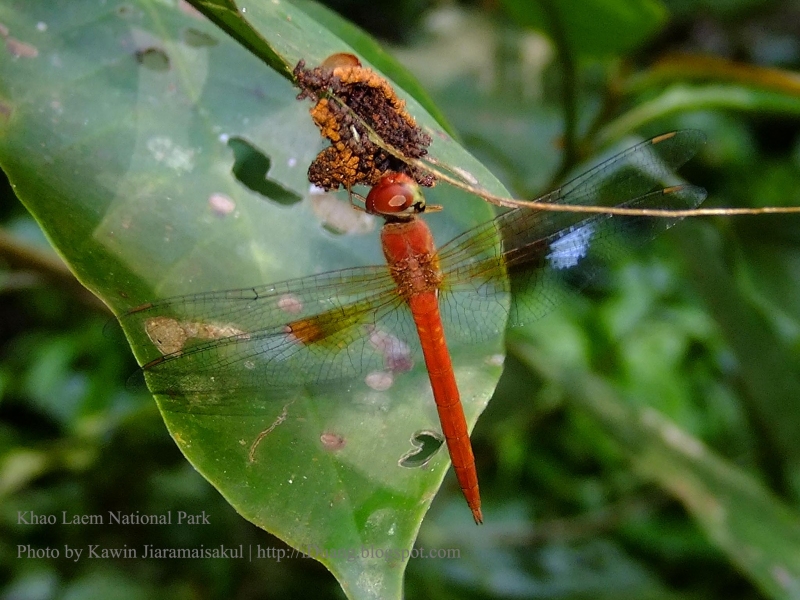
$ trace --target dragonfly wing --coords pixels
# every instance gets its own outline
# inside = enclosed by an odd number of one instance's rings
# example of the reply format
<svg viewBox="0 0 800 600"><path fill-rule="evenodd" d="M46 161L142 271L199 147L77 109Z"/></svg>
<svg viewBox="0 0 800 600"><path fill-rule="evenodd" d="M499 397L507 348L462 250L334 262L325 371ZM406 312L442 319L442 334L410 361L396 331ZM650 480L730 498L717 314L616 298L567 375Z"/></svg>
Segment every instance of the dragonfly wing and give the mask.
<svg viewBox="0 0 800 600"><path fill-rule="evenodd" d="M499 244L501 237L501 216L461 234L440 248L438 254L443 275L443 280L440 290L440 312L448 343L472 343L484 341L504 331L508 320L510 284L502 260L502 250Z"/></svg>
<svg viewBox="0 0 800 600"><path fill-rule="evenodd" d="M587 218L582 214L515 209L455 240L442 249L440 258L445 274L442 303L443 320L451 325L447 335L455 340L475 341L502 330L506 324L517 325L530 322L543 316L562 300L567 290L584 288L608 260L630 246L643 244L680 221L682 217L653 217L598 214ZM656 191L619 205L626 208L679 210L694 208L707 196L704 189L691 186L677 186ZM497 306L509 306L505 311L498 310ZM510 294L510 300L503 301L502 296ZM503 242L499 248L496 242L498 238Z"/></svg>
<svg viewBox="0 0 800 600"><path fill-rule="evenodd" d="M670 218L610 217L603 215L587 218L582 214L519 209L507 213L460 236L440 249L440 258L445 277L441 305L449 339L471 341L485 338L504 329L506 320L516 324L541 317L562 299L567 280L579 288L587 284L596 273L597 259L607 255L625 234L640 230L639 239L650 239L679 220ZM682 130L661 135L634 146L606 160L539 199L541 203L659 208L693 208L705 198L704 190L685 185L673 171L691 159L705 141L705 134L696 130ZM497 309L510 304L500 296L512 293L510 312ZM502 250L498 249L497 240L502 238ZM480 311L480 317L468 316Z"/></svg>
<svg viewBox="0 0 800 600"><path fill-rule="evenodd" d="M705 134L698 130L679 130L651 138L605 160L556 189L541 197L536 201L547 203L582 205L613 206L661 188L681 185L685 183L674 171L693 157L706 140Z"/></svg>
<svg viewBox="0 0 800 600"><path fill-rule="evenodd" d="M548 237L536 239L526 236L511 237L513 241L505 246L504 262L508 271L512 295L512 305L508 320L511 326L527 323L544 315L563 298L565 291L585 288L609 262L632 246L641 246L681 221L683 217L657 217L614 215L596 215L561 229ZM672 187L650 193L619 206L626 208L683 210L695 208L707 197L704 189L689 185ZM516 224L510 224L514 230Z"/></svg>
<svg viewBox="0 0 800 600"><path fill-rule="evenodd" d="M412 318L402 298L395 293L395 285L386 267L368 267L338 271L261 287L182 296L144 305L119 318L129 334L143 336L143 345L151 350L142 371L152 392L159 394L169 410L210 414L251 414L271 407L273 399L296 394L299 387L307 387L350 379L372 371L396 372L410 369L419 351Z"/></svg>

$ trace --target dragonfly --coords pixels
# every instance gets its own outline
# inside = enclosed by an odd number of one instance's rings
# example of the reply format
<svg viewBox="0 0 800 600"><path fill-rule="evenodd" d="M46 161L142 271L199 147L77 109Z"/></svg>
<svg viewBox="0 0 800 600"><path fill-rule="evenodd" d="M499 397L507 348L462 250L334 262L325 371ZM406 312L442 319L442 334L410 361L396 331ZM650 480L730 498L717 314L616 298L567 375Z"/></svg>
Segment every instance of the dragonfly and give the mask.
<svg viewBox="0 0 800 600"><path fill-rule="evenodd" d="M453 343L479 342L511 326L528 323L545 315L557 303L561 289L587 286L602 263L634 243L644 242L675 225L681 217L622 214L584 214L521 208L509 210L437 247L422 214L431 210L417 184L405 174L387 173L368 191L363 209L384 219L381 238L386 264L343 269L267 285L187 295L146 303L119 317L124 327L143 328L152 344L142 371L152 392L160 396L163 409L199 414L247 414L246 391L275 398L288 397L309 384L362 380L377 372L400 378L421 358L426 366L444 437L455 474L476 524L483 520L475 461L448 346ZM695 154L705 140L701 131L683 130L657 136L623 151L539 198L538 202L577 206L599 205L638 209L686 210L695 208L707 197L704 189L686 183L674 172Z"/></svg>

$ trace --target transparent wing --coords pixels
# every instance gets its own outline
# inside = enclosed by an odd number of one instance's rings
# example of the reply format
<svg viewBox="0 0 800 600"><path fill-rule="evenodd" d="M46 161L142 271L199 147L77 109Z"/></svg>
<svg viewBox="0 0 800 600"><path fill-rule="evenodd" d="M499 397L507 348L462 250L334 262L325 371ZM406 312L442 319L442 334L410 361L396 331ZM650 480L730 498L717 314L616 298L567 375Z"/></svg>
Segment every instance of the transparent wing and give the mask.
<svg viewBox="0 0 800 600"><path fill-rule="evenodd" d="M149 350L142 370L151 390L159 395L169 410L216 414L247 414L274 407L270 400L295 393L299 386L311 387L375 372L392 373L409 370L419 355L419 344L412 318L385 265L342 270L261 287L188 295L143 305L119 318L127 332ZM505 328L508 317L513 325L541 317L559 300L565 281L580 288L594 276L597 264L621 249L630 238L643 242L678 222L678 218L627 217L515 209L463 234L440 248L442 316L449 340L479 341ZM699 132L686 131L663 135L638 145L610 159L540 199L550 203L615 205L636 208L686 209L695 207L706 197L703 189L681 185L672 171L692 156L704 139ZM499 298L511 292L510 315Z"/></svg>
<svg viewBox="0 0 800 600"><path fill-rule="evenodd" d="M679 222L682 218L598 215L578 220L571 213L551 213L537 214L526 209L516 209L498 217L476 235L453 249L442 262L446 272L442 292L442 316L449 340L478 341L503 330L505 326L528 323L545 315L562 299L567 289L580 289L586 286L608 260L634 245L641 245ZM679 186L650 193L619 206L646 209L656 208L680 210L694 208L702 202L706 195L705 190L692 186ZM483 235L502 239L502 249L484 245L481 259L473 259ZM499 295L511 293L510 311L498 311Z"/></svg>
<svg viewBox="0 0 800 600"><path fill-rule="evenodd" d="M605 160L554 190L537 199L542 202L563 204L613 206L641 196L656 189L684 184L686 182L675 171L693 157L706 140L705 134L698 130L679 130L657 136L629 148Z"/></svg>
<svg viewBox="0 0 800 600"><path fill-rule="evenodd" d="M374 371L401 372L410 369L419 351L413 320L385 266L342 270L261 287L182 296L144 305L120 317L121 324L133 335L142 336L142 345L151 350L142 371L152 392L160 394L169 410L215 414L251 414L270 407L269 399L291 395L301 386L313 386L337 380L345 380Z"/></svg>
<svg viewBox="0 0 800 600"><path fill-rule="evenodd" d="M502 214L492 221L468 231L440 248L440 261L445 274L441 304L448 340L477 341L503 330L508 320L511 325L529 322L543 316L562 299L567 288L581 288L589 283L603 263L626 247L642 244L679 222L681 218L596 215L517 209ZM543 197L538 201L578 205L600 205L650 209L694 209L706 196L704 189L682 184L674 170L691 158L706 139L701 131L685 130L662 135L637 145L605 161ZM501 294L512 293L510 312L497 309ZM484 317L468 317L474 313L481 313Z"/></svg>

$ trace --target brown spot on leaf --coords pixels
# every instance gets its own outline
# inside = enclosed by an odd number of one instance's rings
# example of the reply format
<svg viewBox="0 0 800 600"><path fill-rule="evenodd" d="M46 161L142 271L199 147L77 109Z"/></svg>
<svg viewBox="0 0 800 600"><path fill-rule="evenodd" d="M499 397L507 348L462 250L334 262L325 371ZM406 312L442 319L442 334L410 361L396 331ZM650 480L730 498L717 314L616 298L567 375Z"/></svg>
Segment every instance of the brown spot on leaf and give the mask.
<svg viewBox="0 0 800 600"><path fill-rule="evenodd" d="M346 445L346 441L344 437L338 434L329 432L325 432L320 435L320 441L326 450L334 452L343 449Z"/></svg>
<svg viewBox="0 0 800 600"><path fill-rule="evenodd" d="M11 54L17 58L36 58L38 55L38 49L34 46L11 37L6 37L6 48Z"/></svg>
<svg viewBox="0 0 800 600"><path fill-rule="evenodd" d="M182 351L185 347L187 341L191 339L218 339L236 336L248 337L246 332L230 325L222 325L185 321L181 321L168 317L159 316L147 319L144 323L145 330L151 341L163 355L167 355Z"/></svg>
<svg viewBox="0 0 800 600"><path fill-rule="evenodd" d="M145 321L145 330L149 338L162 354L170 354L182 350L188 338L185 331L176 320L165 317L155 317Z"/></svg>

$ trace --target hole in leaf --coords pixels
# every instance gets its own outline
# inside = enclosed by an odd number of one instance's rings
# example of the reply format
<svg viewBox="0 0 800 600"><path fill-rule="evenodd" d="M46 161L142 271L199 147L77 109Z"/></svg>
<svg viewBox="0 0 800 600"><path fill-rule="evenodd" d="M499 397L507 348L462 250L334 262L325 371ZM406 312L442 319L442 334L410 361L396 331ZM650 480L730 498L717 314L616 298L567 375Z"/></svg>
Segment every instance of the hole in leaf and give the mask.
<svg viewBox="0 0 800 600"><path fill-rule="evenodd" d="M12 37L6 37L6 48L15 58L36 58L38 55L38 49L33 45L23 42Z"/></svg>
<svg viewBox="0 0 800 600"><path fill-rule="evenodd" d="M267 174L272 165L269 157L247 141L238 137L233 137L228 140L228 146L233 150L235 162L231 171L240 182L253 191L282 205L291 205L301 201L302 197L294 192L285 188L279 183L268 178Z"/></svg>
<svg viewBox="0 0 800 600"><path fill-rule="evenodd" d="M151 47L146 49L137 51L136 56L137 61L144 67L154 71L161 72L169 70L170 66L169 58L165 51L155 47Z"/></svg>
<svg viewBox="0 0 800 600"><path fill-rule="evenodd" d="M193 28L189 28L184 31L183 38L187 45L194 47L205 47L214 46L219 43L217 39L211 35Z"/></svg>
<svg viewBox="0 0 800 600"><path fill-rule="evenodd" d="M414 448L403 455L398 463L401 466L407 468L419 468L425 466L438 451L445 442L441 434L430 430L423 430L414 434L410 441Z"/></svg>

